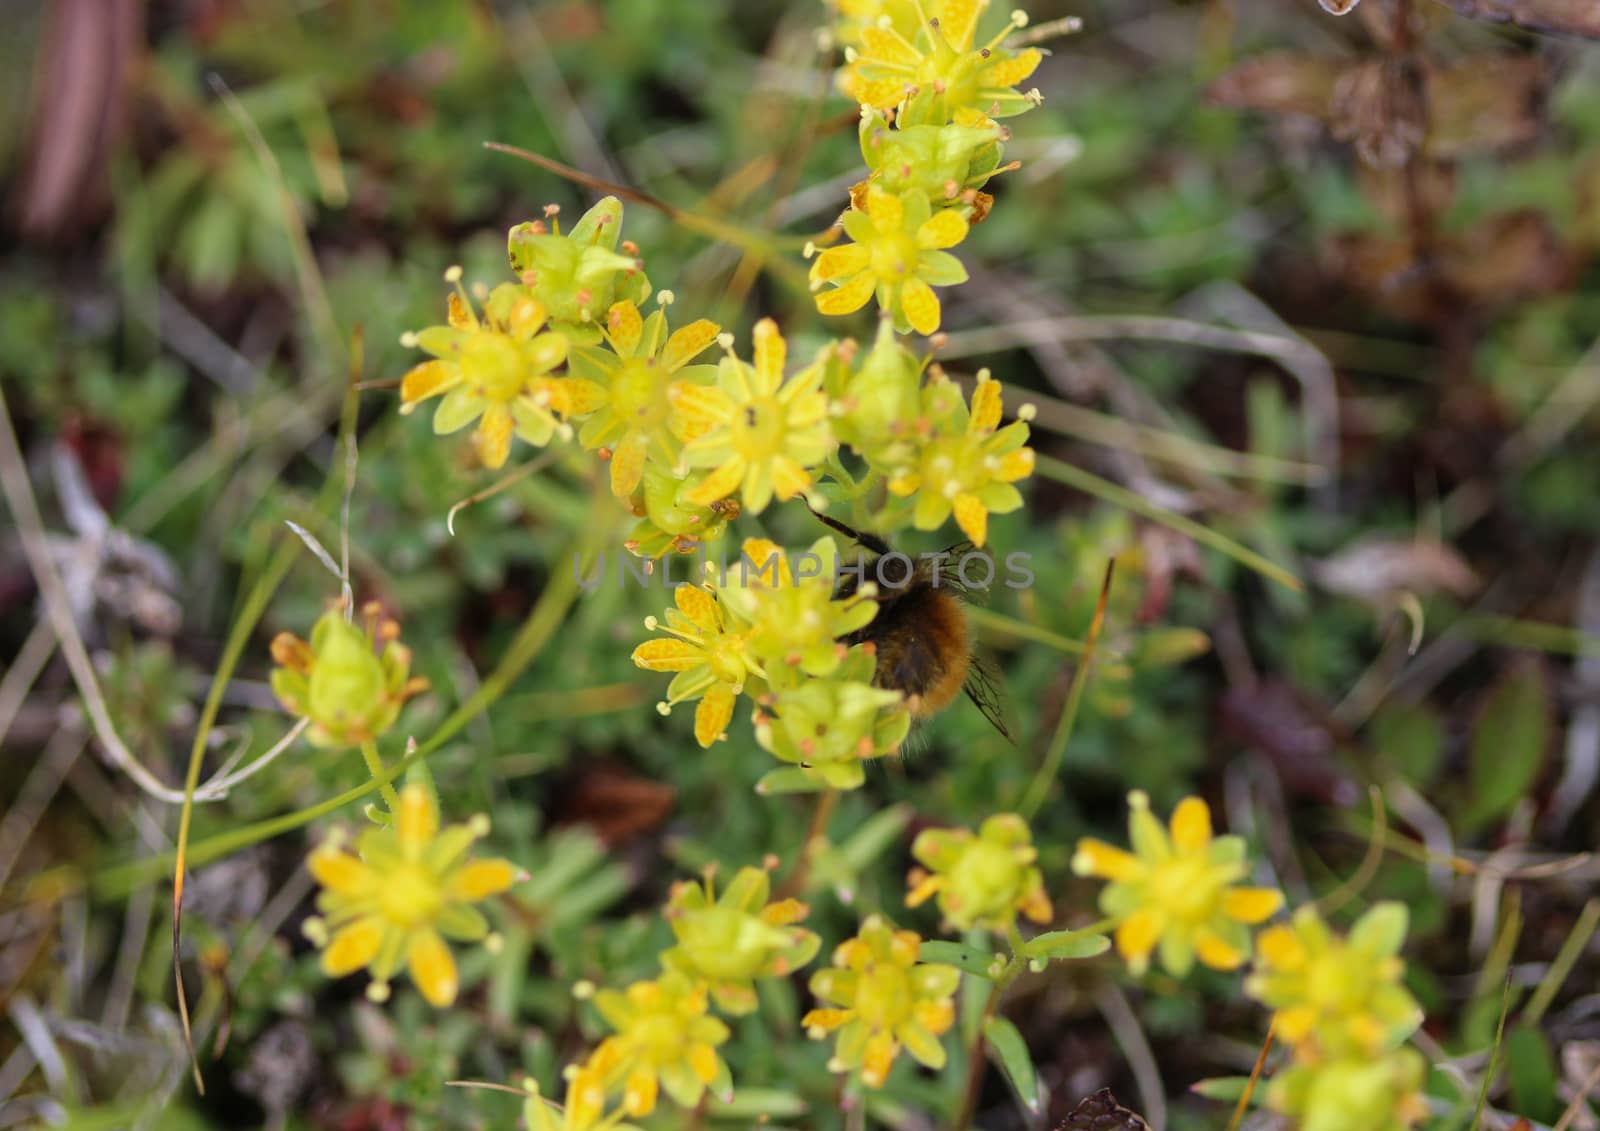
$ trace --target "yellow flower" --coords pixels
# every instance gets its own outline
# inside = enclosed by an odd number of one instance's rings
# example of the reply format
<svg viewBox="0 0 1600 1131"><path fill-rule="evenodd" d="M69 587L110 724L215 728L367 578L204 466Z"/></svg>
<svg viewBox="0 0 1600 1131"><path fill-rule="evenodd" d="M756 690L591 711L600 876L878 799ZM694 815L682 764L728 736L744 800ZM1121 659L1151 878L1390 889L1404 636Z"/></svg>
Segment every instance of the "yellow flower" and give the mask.
<svg viewBox="0 0 1600 1131"><path fill-rule="evenodd" d="M1405 939L1408 915L1404 905L1392 902L1376 904L1353 925L1346 939L1334 934L1312 906L1297 910L1290 925L1277 925L1262 932L1257 941L1256 970L1245 982L1246 992L1276 1011L1276 1034L1289 1045L1318 1058L1373 1055L1406 1039L1422 1021L1421 1008L1401 983L1404 964L1398 953Z"/></svg>
<svg viewBox="0 0 1600 1131"><path fill-rule="evenodd" d="M566 359L568 342L560 332L540 332L546 317L545 308L518 284L502 284L489 293L481 320L474 314L460 282L459 268L453 268L449 276L459 289L449 298L448 325L430 327L402 338L404 344L418 346L435 358L409 370L401 384L402 413L410 413L421 401L443 394L433 420L435 434L448 434L479 420L474 439L481 462L488 468L502 467L508 458L513 434L536 446L543 446L561 426L555 414L569 412L569 384L550 373Z"/></svg>
<svg viewBox="0 0 1600 1131"><path fill-rule="evenodd" d="M700 745L707 748L724 735L736 701L748 676L761 674L761 668L748 650L748 632L735 629L713 591L683 583L674 592L676 608L668 610L664 626L652 616L645 621L648 629L664 631L669 635L642 643L631 654L635 665L649 670L677 672L660 707L665 714L677 703L699 699L693 732Z"/></svg>
<svg viewBox="0 0 1600 1131"><path fill-rule="evenodd" d="M633 1131L630 1125L618 1123L622 1113L606 1113L606 1096L603 1077L590 1066L571 1066L566 1073L567 1084L564 1104L558 1110L541 1096L537 1082L530 1077L524 1083L529 1096L524 1106L524 1122L531 1131Z"/></svg>
<svg viewBox="0 0 1600 1131"><path fill-rule="evenodd" d="M922 25L915 38L908 38L891 24L861 27L859 47L846 49L847 67L840 73L840 90L859 103L881 109L899 107L902 125L982 124L988 118L1016 115L1040 103L1038 92L1021 93L1013 88L1035 72L1043 56L1035 47L1012 53L1001 46L1005 39L1028 21L1024 12L1014 12L1004 29L983 47L974 46L977 23L991 0L944 0L936 21L923 11Z"/></svg>
<svg viewBox="0 0 1600 1131"><path fill-rule="evenodd" d="M1265 1089L1266 1107L1292 1117L1298 1131L1407 1131L1429 1113L1421 1091L1428 1071L1425 1059L1415 1049L1401 1048L1378 1057L1347 1058L1323 1063L1297 1063L1278 1072Z"/></svg>
<svg viewBox="0 0 1600 1131"><path fill-rule="evenodd" d="M813 482L809 471L824 460L834 445L828 421L828 399L822 391L822 364L810 365L784 383L786 344L772 319L761 319L754 328L754 366L730 354L719 365L719 388L676 381L669 389L669 400L679 415L698 435L684 447L684 460L690 468L715 468L705 480L685 493L686 501L705 507L739 490L743 507L759 514L775 494L786 501L806 490Z"/></svg>
<svg viewBox="0 0 1600 1131"><path fill-rule="evenodd" d="M748 643L762 670L771 676L773 665L781 664L819 678L833 673L844 661L849 651L843 639L868 624L876 613L875 589L863 587L843 598L835 598L835 580L841 576L836 543L826 535L792 558L785 550L767 539L745 539L738 562L729 562L719 595L722 606L752 626Z"/></svg>
<svg viewBox="0 0 1600 1131"><path fill-rule="evenodd" d="M868 27L877 27L886 16L897 32L906 37L914 37L925 18L940 16L941 0L912 0L825 0L835 13L833 25L834 38L840 45L853 46L860 44L862 30Z"/></svg>
<svg viewBox="0 0 1600 1131"><path fill-rule="evenodd" d="M404 703L429 685L423 677L410 677L411 650L399 642L397 622L381 617L381 605L370 601L364 608L365 628L346 622L342 606L331 609L314 624L308 643L289 632L279 633L269 645L277 666L270 675L271 688L288 711L310 720L308 739L315 745L328 748L352 747L379 737L395 722Z"/></svg>
<svg viewBox="0 0 1600 1131"><path fill-rule="evenodd" d="M441 1009L454 1002L458 987L457 968L444 938L470 942L485 939L489 928L483 915L471 905L508 889L517 876L512 864L502 859L469 859L472 843L489 831L487 817L440 829L437 805L426 788L415 784L404 787L392 826L368 829L360 836L356 856L344 851L335 835L311 853L307 866L323 889L316 903L323 917L307 920L307 935L322 948L321 967L329 977L341 977L367 966L374 977L367 995L378 1002L387 998L390 981L403 964L426 1000Z"/></svg>
<svg viewBox="0 0 1600 1131"><path fill-rule="evenodd" d="M655 980L635 982L624 991L600 990L594 999L597 1009L616 1034L603 1040L587 1064L605 1079L608 1091L621 1083L624 1110L628 1116L644 1116L654 1110L661 1087L680 1107L694 1109L707 1089L725 1103L732 1097L731 1075L716 1049L730 1036L726 1024L707 1014L707 988L671 970Z"/></svg>
<svg viewBox="0 0 1600 1131"><path fill-rule="evenodd" d="M1251 951L1247 925L1259 924L1277 912L1284 902L1280 891L1235 885L1248 873L1245 842L1237 836L1213 837L1210 810L1200 798L1184 798L1172 814L1169 833L1150 812L1148 796L1141 790L1129 793L1131 853L1090 837L1079 841L1072 863L1074 873L1112 880L1100 895L1102 911L1120 920L1114 939L1119 952L1136 974L1142 974L1158 945L1162 966L1174 976L1186 975L1196 958L1212 969L1231 970L1241 966Z"/></svg>
<svg viewBox="0 0 1600 1131"><path fill-rule="evenodd" d="M742 867L719 896L715 891L714 876L709 869L703 881L674 884L664 913L678 944L661 953L661 965L707 984L719 1009L732 1016L752 1013L758 1005L754 982L757 977L782 977L810 962L820 947L819 935L795 925L809 913L807 905L791 897L769 903L770 877L764 868Z"/></svg>
<svg viewBox="0 0 1600 1131"><path fill-rule="evenodd" d="M925 336L936 332L941 322L941 306L931 286L947 286L965 282L968 273L957 258L943 249L959 245L968 233L968 222L958 209L933 210L925 193L917 190L894 196L873 185L866 190L865 210L847 210L840 221L852 242L822 250L811 266L810 279L818 312L827 315L844 315L860 309L875 293L880 308L890 313L901 333L914 329ZM827 282L837 284L833 289L819 290Z"/></svg>
<svg viewBox="0 0 1600 1131"><path fill-rule="evenodd" d="M859 1070L867 1087L882 1087L902 1047L920 1063L936 1071L943 1068L947 1057L939 1039L952 1025L954 1018L953 996L959 983L959 970L950 966L917 962L921 938L913 931L895 930L880 916L874 914L863 923L857 936L840 945L833 954L834 966L817 972L810 981L811 992L832 1007L811 1010L802 1020L813 1040L839 1030L830 1069L838 1073Z"/></svg>
<svg viewBox="0 0 1600 1131"><path fill-rule="evenodd" d="M986 543L988 515L1008 513L1022 506L1022 496L1013 483L1033 473L1035 452L1027 447L1029 406L1024 406L1023 418L1001 428L1002 400L1001 384L981 369L971 396L970 412L954 394L948 381L932 381L923 391L928 416L936 422L934 431L919 447L912 463L893 472L887 485L892 495L914 498L913 521L917 529L937 529L953 513L962 532L979 548Z"/></svg>
<svg viewBox="0 0 1600 1131"><path fill-rule="evenodd" d="M679 464L679 441L692 438L695 432L676 417L667 393L674 381L701 385L712 379L717 371L712 365L687 365L714 341L721 329L710 320L700 319L668 335L666 312L659 308L644 320L633 302L623 300L610 308L604 333L611 351L582 346L574 351L569 368L574 376L574 417L593 411L578 434L585 449L609 448L612 494L625 499L639 486L647 456L665 470Z"/></svg>
<svg viewBox="0 0 1600 1131"><path fill-rule="evenodd" d="M1002 929L1013 924L1019 911L1036 924L1049 921L1053 905L1044 890L1042 874L1036 865L1037 855L1027 823L1017 814L999 814L985 819L976 837L967 829L925 829L914 839L912 854L924 867L912 870L906 906L916 907L937 893L939 910L954 928L965 930L975 926Z"/></svg>

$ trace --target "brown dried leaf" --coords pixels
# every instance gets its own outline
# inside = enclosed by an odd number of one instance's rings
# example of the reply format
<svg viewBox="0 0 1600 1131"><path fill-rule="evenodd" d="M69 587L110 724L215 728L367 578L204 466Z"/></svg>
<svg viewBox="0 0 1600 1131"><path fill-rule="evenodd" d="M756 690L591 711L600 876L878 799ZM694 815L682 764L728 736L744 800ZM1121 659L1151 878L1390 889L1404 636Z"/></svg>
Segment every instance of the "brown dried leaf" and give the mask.
<svg viewBox="0 0 1600 1131"><path fill-rule="evenodd" d="M1526 30L1579 36L1600 39L1600 4L1593 0L1438 0L1462 16L1499 23L1510 23Z"/></svg>
<svg viewBox="0 0 1600 1131"><path fill-rule="evenodd" d="M1328 121L1330 113L1330 104L1336 85L1346 68L1338 62L1306 55L1277 52L1247 60L1214 82L1207 92L1208 99L1215 104L1276 114L1298 114Z"/></svg>
<svg viewBox="0 0 1600 1131"><path fill-rule="evenodd" d="M1469 299L1486 304L1503 304L1558 290L1567 284L1573 269L1572 255L1543 214L1528 209L1498 214L1474 226L1451 245L1445 256L1444 272L1449 281Z"/></svg>
<svg viewBox="0 0 1600 1131"><path fill-rule="evenodd" d="M1358 64L1341 75L1335 84L1329 104L1331 132L1336 139L1352 143L1361 159L1369 165L1386 169L1404 166L1422 146L1429 125L1421 71L1407 60L1385 59Z"/></svg>
<svg viewBox="0 0 1600 1131"><path fill-rule="evenodd" d="M1219 727L1225 739L1261 752L1275 769L1288 795L1311 798L1325 804L1354 805L1362 793L1340 766L1335 756L1346 737L1336 729L1325 706L1285 679L1269 678L1252 684L1231 686L1219 699L1217 711Z"/></svg>
<svg viewBox="0 0 1600 1131"><path fill-rule="evenodd" d="M557 816L560 822L578 822L586 824L610 847L615 848L653 830L669 817L676 800L676 791L672 786L638 776L619 766L602 764L585 770L562 795Z"/></svg>
<svg viewBox="0 0 1600 1131"><path fill-rule="evenodd" d="M1425 597L1443 591L1462 598L1473 592L1479 581L1470 567L1452 547L1429 537L1403 538L1375 535L1360 539L1330 557L1311 564L1309 573L1322 587L1340 595L1368 601L1381 601L1404 589Z"/></svg>
<svg viewBox="0 0 1600 1131"><path fill-rule="evenodd" d="M1109 1088L1104 1088L1078 1102L1057 1131L1149 1131L1149 1125L1141 1116L1120 1104Z"/></svg>
<svg viewBox="0 0 1600 1131"><path fill-rule="evenodd" d="M1543 129L1542 111L1550 77L1547 61L1537 56L1488 55L1466 59L1446 67L1429 71L1427 86L1428 108L1428 153L1435 158L1447 159L1518 145L1536 138Z"/></svg>

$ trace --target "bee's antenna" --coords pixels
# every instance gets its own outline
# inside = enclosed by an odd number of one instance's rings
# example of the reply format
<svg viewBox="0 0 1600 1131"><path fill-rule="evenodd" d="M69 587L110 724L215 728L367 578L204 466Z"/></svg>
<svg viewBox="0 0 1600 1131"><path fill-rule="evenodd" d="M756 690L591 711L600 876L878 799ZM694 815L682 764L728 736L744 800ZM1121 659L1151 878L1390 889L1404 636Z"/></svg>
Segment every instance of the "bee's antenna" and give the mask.
<svg viewBox="0 0 1600 1131"><path fill-rule="evenodd" d="M808 510L823 524L858 543L877 555L885 555L891 552L889 545L882 539L874 535L859 531L839 520L833 518L817 510L803 493L801 497Z"/></svg>

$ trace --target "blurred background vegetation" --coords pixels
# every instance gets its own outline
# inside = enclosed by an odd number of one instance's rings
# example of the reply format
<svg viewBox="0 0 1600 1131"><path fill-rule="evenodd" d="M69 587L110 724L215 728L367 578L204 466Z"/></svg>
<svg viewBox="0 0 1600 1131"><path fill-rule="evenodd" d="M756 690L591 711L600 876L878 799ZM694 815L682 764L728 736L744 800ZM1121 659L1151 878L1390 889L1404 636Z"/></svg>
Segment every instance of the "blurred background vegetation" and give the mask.
<svg viewBox="0 0 1600 1131"><path fill-rule="evenodd" d="M1033 827L1066 920L1092 918L1092 888L1066 877L1077 835L1118 835L1128 788L1149 790L1159 810L1197 791L1257 847L1266 879L1302 903L1356 877L1342 918L1383 897L1412 907L1411 986L1426 1007L1441 1127L1466 1127L1509 981L1510 1011L1490 1108L1550 1126L1600 1058L1600 958L1593 939L1600 754L1600 436L1600 49L1582 5L1367 0L1342 20L1307 0L1038 0L1032 18L1081 17L1036 75L1045 105L1017 121L996 209L961 249L976 282L947 294L947 367L987 367L1039 410L1034 447L1254 548L1307 581L1296 594L1171 530L1037 475L1026 509L993 522L995 547L1032 554L1035 587L995 594L980 632L1003 675L1014 746L963 702L839 807L810 922L832 944L877 907L931 934L934 914L899 907L912 830L978 821L1017 803L1050 742L1075 666L1058 639L1084 635L1107 558L1119 563L1106 639L1057 787ZM860 172L852 106L831 90L823 4L804 0L291 3L286 0L51 0L8 5L0 118L5 214L0 284L0 382L58 565L121 736L157 778L174 784L241 596L340 461L333 429L358 327L363 394L350 531L355 590L398 616L434 691L407 709L406 730L424 735L478 687L591 518L591 460L566 459L445 523L449 509L490 482L457 445L395 412L401 331L439 321L447 265L489 282L504 278L504 230L554 202L574 216L598 194L482 144L503 141L754 232L805 237L828 227ZM610 585L583 596L526 673L429 761L450 813L490 812L494 847L534 874L498 910L506 948L465 957L463 1005L436 1016L408 988L382 1009L321 976L297 926L309 910L302 827L194 870L181 955L209 1090L193 1096L175 1024L165 872L116 867L170 850L178 811L137 791L97 752L9 512L0 540L0 874L0 1125L414 1129L514 1126L517 1100L443 1083L555 1074L595 1025L569 987L647 976L668 933L654 913L669 883L704 866L794 858L809 820L807 800L751 798L769 763L740 719L730 740L700 752L684 712L658 716L659 681L628 661L663 593ZM1132 987L1109 959L1026 978L1006 1008L1028 1037L1057 1118L1103 1084L1167 1129L1225 1127L1229 1108L1187 1092L1196 1079L1250 1071L1260 1019L1222 976ZM685 316L712 316L740 334L769 313L806 354L825 338L796 267L768 270L656 209L629 203L625 230ZM746 1099L713 1125L837 1126L826 1047L800 1040L798 981L737 1028L728 1054ZM271 634L308 629L338 585L305 553L263 618L226 693L213 759L274 742L286 725L265 684ZM195 842L321 801L363 780L359 764L301 747L195 818ZM956 1106L960 1071L937 1082L902 1069L881 1114L912 1130ZM787 506L739 529L809 544L816 525ZM1028 1126L997 1075L983 1093L979 1126ZM337 545L336 513L313 532ZM700 1125L664 1111L652 1127Z"/></svg>

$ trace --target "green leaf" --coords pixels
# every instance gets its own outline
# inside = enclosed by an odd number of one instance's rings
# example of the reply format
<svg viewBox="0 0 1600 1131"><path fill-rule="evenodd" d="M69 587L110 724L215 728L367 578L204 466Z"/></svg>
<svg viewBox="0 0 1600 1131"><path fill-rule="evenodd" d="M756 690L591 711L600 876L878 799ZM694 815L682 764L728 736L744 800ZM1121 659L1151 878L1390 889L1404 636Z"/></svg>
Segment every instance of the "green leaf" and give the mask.
<svg viewBox="0 0 1600 1131"><path fill-rule="evenodd" d="M1378 755L1415 788L1424 789L1433 783L1438 772L1444 751L1445 733L1437 713L1426 705L1395 702L1384 707L1372 720L1370 740Z"/></svg>
<svg viewBox="0 0 1600 1131"><path fill-rule="evenodd" d="M1553 1123L1560 1115L1563 1106L1557 1092L1559 1075L1555 1059L1545 1035L1537 1026L1523 1023L1511 1030L1505 1041L1506 1067L1512 1101L1511 1109L1532 1120L1546 1124Z"/></svg>
<svg viewBox="0 0 1600 1131"><path fill-rule="evenodd" d="M1067 930L1058 930L1043 933L1028 941L1022 949L1022 954L1031 959L1048 959L1065 960L1095 957L1105 952L1111 945L1109 937L1101 934Z"/></svg>
<svg viewBox="0 0 1600 1131"><path fill-rule="evenodd" d="M909 824L915 809L907 804L900 804L880 811L864 822L838 847L837 851L854 870L859 871L866 868L891 846Z"/></svg>
<svg viewBox="0 0 1600 1131"><path fill-rule="evenodd" d="M1209 1100L1236 1104L1245 1093L1250 1078L1246 1076L1226 1076L1199 1080L1190 1086L1191 1091Z"/></svg>
<svg viewBox="0 0 1600 1131"><path fill-rule="evenodd" d="M763 795L773 795L822 792L828 788L828 783L819 776L798 767L784 767L771 771L762 777L755 787L757 793Z"/></svg>
<svg viewBox="0 0 1600 1131"><path fill-rule="evenodd" d="M804 1099L790 1091L775 1089L740 1087L735 1092L732 1100L725 1104L713 1103L708 1106L707 1113L713 1119L733 1118L751 1120L778 1118L788 1119L803 1115L808 1111L808 1106Z"/></svg>
<svg viewBox="0 0 1600 1131"><path fill-rule="evenodd" d="M1532 664L1513 668L1490 693L1478 717L1471 741L1469 775L1469 797L1460 822L1468 828L1479 828L1506 814L1526 794L1540 774L1551 736L1551 698L1542 667Z"/></svg>
<svg viewBox="0 0 1600 1131"><path fill-rule="evenodd" d="M1011 1022L1001 1017L991 1017L984 1023L984 1034L989 1052L1012 1084L1019 1100L1030 1113L1036 1114L1040 1111L1036 1073L1027 1046L1020 1033Z"/></svg>
<svg viewBox="0 0 1600 1131"><path fill-rule="evenodd" d="M944 940L929 940L921 943L919 951L919 961L949 965L980 978L991 980L1003 964L1003 957L958 943Z"/></svg>

